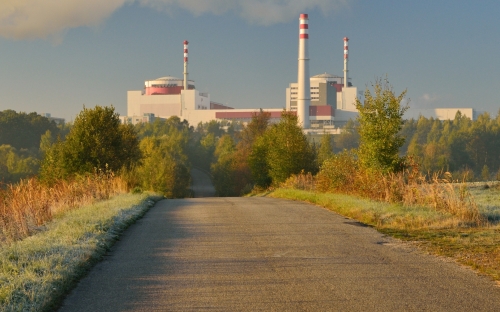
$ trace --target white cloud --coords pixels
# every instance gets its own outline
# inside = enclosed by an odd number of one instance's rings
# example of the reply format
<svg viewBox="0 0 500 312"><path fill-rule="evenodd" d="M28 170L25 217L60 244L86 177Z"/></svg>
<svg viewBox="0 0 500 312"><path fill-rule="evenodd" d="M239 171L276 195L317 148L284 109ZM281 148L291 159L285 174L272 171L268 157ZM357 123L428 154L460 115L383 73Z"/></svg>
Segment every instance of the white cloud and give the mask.
<svg viewBox="0 0 500 312"><path fill-rule="evenodd" d="M452 94L448 94L444 93L443 94L429 93L425 93L420 96L417 99L415 108L425 108L448 107L454 107L456 102L456 98Z"/></svg>
<svg viewBox="0 0 500 312"><path fill-rule="evenodd" d="M99 25L116 10L125 4L136 2L143 6L150 7L154 9L172 13L179 9L188 11L197 16L205 14L212 14L219 15L228 13L235 14L252 23L263 25L267 25L284 22L297 18L299 13L307 12L311 10L318 9L326 14L338 8L345 7L350 0L103 0L0 0L0 36L13 39L56 38L61 38L66 30L77 27L93 27Z"/></svg>
<svg viewBox="0 0 500 312"><path fill-rule="evenodd" d="M139 0L142 5L149 6L162 10L171 11L176 8L184 9L196 15L199 15L207 13L216 14L216 15L231 12L239 16L252 23L263 25L267 25L284 22L297 18L300 13L307 13L308 10L318 9L326 14L335 9L347 6L349 0L206 0L202 1L198 0Z"/></svg>
<svg viewBox="0 0 500 312"><path fill-rule="evenodd" d="M419 100L423 101L421 102L430 103L435 102L441 98L437 95L435 94L431 94L425 93L423 95L419 97Z"/></svg>
<svg viewBox="0 0 500 312"><path fill-rule="evenodd" d="M0 36L17 39L49 38L56 38L68 29L83 26L97 26L107 17L124 4L127 0L59 0L4 0L0 2Z"/></svg>

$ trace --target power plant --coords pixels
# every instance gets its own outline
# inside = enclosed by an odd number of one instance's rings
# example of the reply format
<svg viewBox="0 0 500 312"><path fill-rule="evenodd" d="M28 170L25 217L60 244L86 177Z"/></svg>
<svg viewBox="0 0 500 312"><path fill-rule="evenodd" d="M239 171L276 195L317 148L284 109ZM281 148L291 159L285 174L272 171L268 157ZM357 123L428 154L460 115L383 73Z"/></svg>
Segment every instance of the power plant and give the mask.
<svg viewBox="0 0 500 312"><path fill-rule="evenodd" d="M298 70L297 83L291 83L286 90L286 97L285 110L296 112L300 126L307 132L313 131L317 129L332 130L341 126L349 119L356 117L355 101L356 97L361 98L363 94L358 94L357 89L350 84L347 74L348 46L348 38L344 37L344 77L334 76L327 73L310 77L309 72L309 14L299 14L299 37ZM184 79L168 76L146 81L144 90L134 91L128 91L127 98L127 116L120 117L123 123L129 123L150 122L157 118L165 119L175 115L188 121L190 125L196 125L201 122L207 122L211 120L236 120L244 122L250 121L254 113L258 113L261 109L236 109L211 101L210 94L197 91L194 81L188 79L188 50L189 42L184 40ZM263 108L263 111L270 112L272 121L278 121L281 115L282 108Z"/></svg>

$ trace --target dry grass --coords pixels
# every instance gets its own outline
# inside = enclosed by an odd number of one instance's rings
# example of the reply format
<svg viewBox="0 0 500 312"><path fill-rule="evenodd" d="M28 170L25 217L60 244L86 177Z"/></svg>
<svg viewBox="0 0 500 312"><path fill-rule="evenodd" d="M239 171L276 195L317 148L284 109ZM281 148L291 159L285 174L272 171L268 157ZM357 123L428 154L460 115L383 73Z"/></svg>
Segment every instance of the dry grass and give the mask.
<svg viewBox="0 0 500 312"><path fill-rule="evenodd" d="M466 184L453 181L450 173L435 174L429 178L419 173L418 165L409 158L406 171L395 174L384 174L380 172L360 167L358 163L350 153L342 153L324 162L317 176L302 173L289 178L281 187L325 193L337 193L358 196L381 202L398 203L408 207L426 206L438 211L453 215L455 220L460 220L457 225L462 226L479 226L487 224L487 218L482 216L475 201Z"/></svg>
<svg viewBox="0 0 500 312"><path fill-rule="evenodd" d="M113 195L127 192L126 184L120 179L108 173L98 173L70 181L61 181L50 187L41 183L35 178L23 180L17 184L8 185L6 189L0 191L0 244L15 241L31 235L42 229L44 224L52 219L55 215L82 205L90 204L96 201L106 199Z"/></svg>
<svg viewBox="0 0 500 312"><path fill-rule="evenodd" d="M460 225L471 226L481 226L487 224L487 218L482 216L474 199L465 182L459 183L451 179L451 174L447 172L440 174L436 173L429 180L424 176L419 175L412 178L408 178L408 173L404 173L383 177L384 187L386 194L386 201L391 202L399 202L407 206L426 206L432 208L437 211L443 211L457 217L462 221Z"/></svg>

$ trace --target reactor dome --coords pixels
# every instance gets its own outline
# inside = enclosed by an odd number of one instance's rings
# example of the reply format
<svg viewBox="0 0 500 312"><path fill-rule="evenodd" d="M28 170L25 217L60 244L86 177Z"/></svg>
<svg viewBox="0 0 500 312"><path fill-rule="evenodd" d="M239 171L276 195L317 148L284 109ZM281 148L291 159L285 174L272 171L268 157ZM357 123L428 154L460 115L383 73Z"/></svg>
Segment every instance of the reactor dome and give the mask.
<svg viewBox="0 0 500 312"><path fill-rule="evenodd" d="M145 81L145 95L168 95L181 94L181 92L184 88L183 84L185 83L183 79L171 76L165 76L167 77L162 77L152 80ZM190 80L188 82L188 89L195 89L194 81Z"/></svg>
<svg viewBox="0 0 500 312"><path fill-rule="evenodd" d="M310 77L313 78L328 79L341 78L343 77L333 75L326 73L322 74L321 74Z"/></svg>

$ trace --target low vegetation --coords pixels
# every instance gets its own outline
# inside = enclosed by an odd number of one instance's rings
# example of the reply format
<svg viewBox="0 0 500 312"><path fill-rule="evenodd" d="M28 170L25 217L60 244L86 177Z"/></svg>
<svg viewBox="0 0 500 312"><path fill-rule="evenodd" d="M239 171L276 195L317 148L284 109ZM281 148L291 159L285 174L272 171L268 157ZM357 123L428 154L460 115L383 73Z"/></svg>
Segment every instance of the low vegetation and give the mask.
<svg viewBox="0 0 500 312"><path fill-rule="evenodd" d="M63 297L95 262L99 260L110 247L122 231L140 217L161 197L145 194L123 194L114 198L68 211L45 224L44 229L37 234L26 239L9 244L0 250L0 311L53 311Z"/></svg>
<svg viewBox="0 0 500 312"><path fill-rule="evenodd" d="M111 173L101 172L96 173L70 181L61 180L50 186L45 185L35 178L23 180L17 184L10 185L4 190L0 190L0 245L25 238L44 229L44 224L63 212L102 200L107 199L115 195L129 192L121 178L114 177Z"/></svg>

